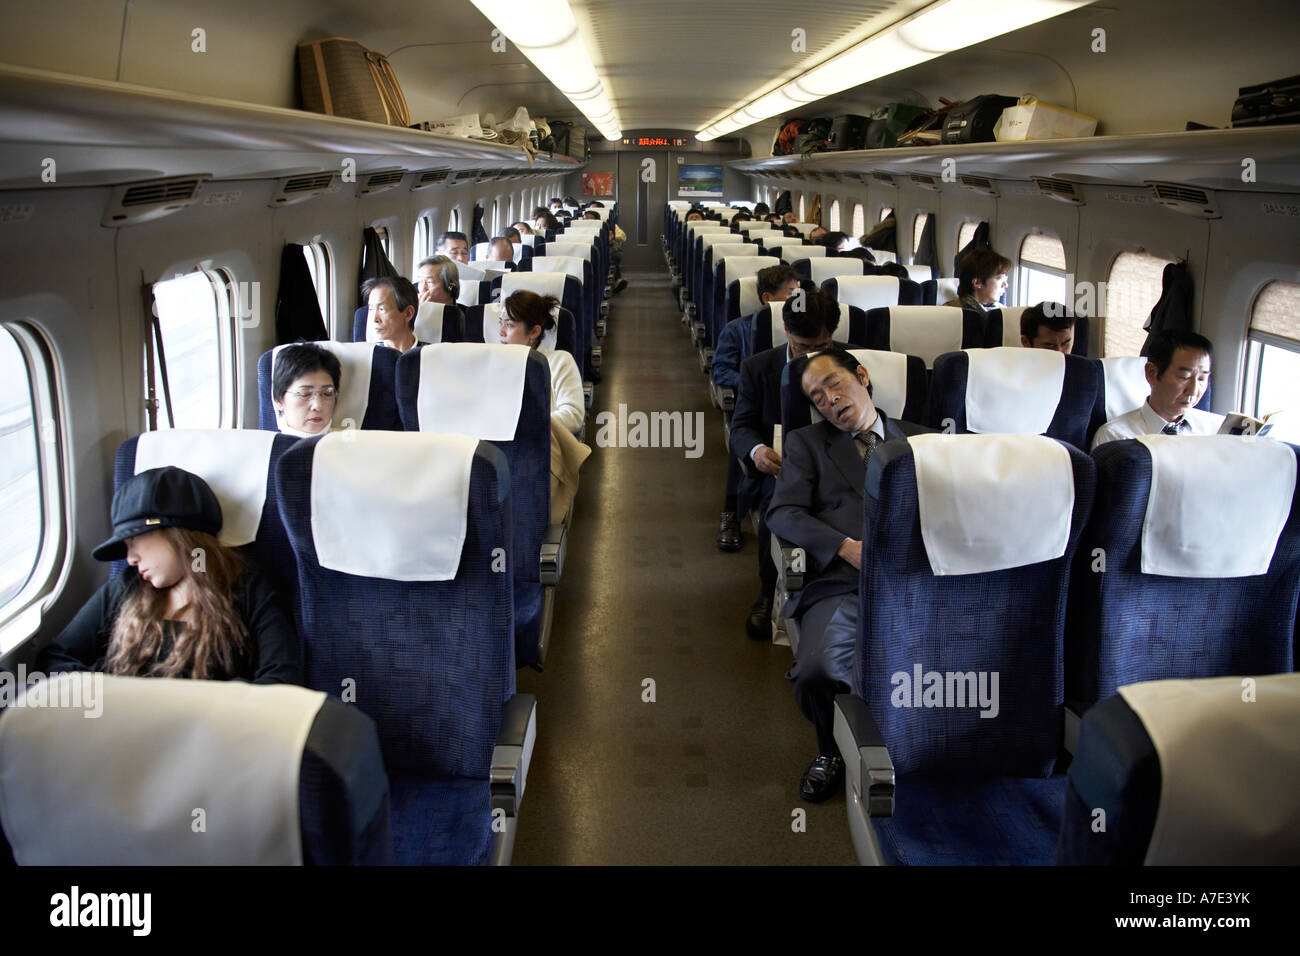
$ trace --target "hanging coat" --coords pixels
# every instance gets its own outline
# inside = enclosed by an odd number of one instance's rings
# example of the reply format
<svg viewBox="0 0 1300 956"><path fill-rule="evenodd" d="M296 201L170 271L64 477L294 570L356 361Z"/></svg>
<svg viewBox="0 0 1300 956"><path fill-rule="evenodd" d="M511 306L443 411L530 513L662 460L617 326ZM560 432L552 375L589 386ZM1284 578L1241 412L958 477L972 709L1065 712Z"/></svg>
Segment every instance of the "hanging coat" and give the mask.
<svg viewBox="0 0 1300 956"><path fill-rule="evenodd" d="M866 233L860 240L862 246L877 250L897 252L896 233L897 221L893 213Z"/></svg>
<svg viewBox="0 0 1300 956"><path fill-rule="evenodd" d="M784 216L784 214L793 211L792 200L792 194L790 190L784 190L778 197L772 210L775 214Z"/></svg>
<svg viewBox="0 0 1300 956"><path fill-rule="evenodd" d="M480 206L476 204L474 208L471 232L471 244L486 243L490 239L483 226L484 209Z"/></svg>
<svg viewBox="0 0 1300 956"><path fill-rule="evenodd" d="M960 276L960 263L966 254L976 249L991 248L989 224L985 222L980 222L977 227L970 241L958 251L954 261L954 269L952 275Z"/></svg>
<svg viewBox="0 0 1300 956"><path fill-rule="evenodd" d="M373 278L396 277L400 274L387 257L377 231L371 227L366 227L363 234L363 246L358 279L358 307L368 305L360 290L366 281Z"/></svg>
<svg viewBox="0 0 1300 956"><path fill-rule="evenodd" d="M1162 293L1143 327L1149 332L1139 355L1145 356L1151 337L1159 332L1169 329L1177 329L1189 331L1193 329L1193 305L1194 287L1185 261L1168 264L1164 269L1162 277Z"/></svg>
<svg viewBox="0 0 1300 956"><path fill-rule="evenodd" d="M317 295L306 260L304 246L296 244L287 244L283 247L275 312L275 333L277 345L288 344L299 340L320 341L328 338Z"/></svg>
<svg viewBox="0 0 1300 956"><path fill-rule="evenodd" d="M935 215L928 215L920 238L920 242L913 259L914 264L919 265L938 266L938 258L935 234Z"/></svg>

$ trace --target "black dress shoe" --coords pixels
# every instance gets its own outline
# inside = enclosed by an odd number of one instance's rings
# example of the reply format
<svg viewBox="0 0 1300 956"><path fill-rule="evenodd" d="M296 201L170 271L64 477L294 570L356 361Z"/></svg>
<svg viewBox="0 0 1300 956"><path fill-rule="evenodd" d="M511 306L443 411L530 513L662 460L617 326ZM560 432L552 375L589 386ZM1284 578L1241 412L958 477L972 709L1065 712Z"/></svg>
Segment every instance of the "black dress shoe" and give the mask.
<svg viewBox="0 0 1300 956"><path fill-rule="evenodd" d="M800 785L800 795L803 800L810 802L823 802L835 793L843 781L844 761L840 756L819 755L810 765L804 773Z"/></svg>
<svg viewBox="0 0 1300 956"><path fill-rule="evenodd" d="M722 512L718 533L715 540L717 547L724 552L736 552L742 548L742 537L737 515L733 512Z"/></svg>
<svg viewBox="0 0 1300 956"><path fill-rule="evenodd" d="M746 626L747 633L754 640L771 640L771 619L773 603L770 598L765 597L760 599L751 607Z"/></svg>

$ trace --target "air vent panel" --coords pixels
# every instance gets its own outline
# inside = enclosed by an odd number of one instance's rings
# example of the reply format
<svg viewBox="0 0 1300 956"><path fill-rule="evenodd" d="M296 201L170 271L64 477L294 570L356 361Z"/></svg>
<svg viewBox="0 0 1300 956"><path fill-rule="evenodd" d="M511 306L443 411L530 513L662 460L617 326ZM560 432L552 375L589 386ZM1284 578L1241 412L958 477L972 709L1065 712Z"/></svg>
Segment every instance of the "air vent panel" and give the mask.
<svg viewBox="0 0 1300 956"><path fill-rule="evenodd" d="M999 191L993 181L985 177L961 174L958 177L962 185L974 191L987 195L995 197L999 196Z"/></svg>
<svg viewBox="0 0 1300 956"><path fill-rule="evenodd" d="M118 227L146 222L169 214L194 204L197 200L202 183L210 179L210 173L158 179L145 182L125 184L115 187L101 222L105 227Z"/></svg>
<svg viewBox="0 0 1300 956"><path fill-rule="evenodd" d="M936 192L940 191L940 187L938 181L932 176L928 174L916 173L909 173L909 179L914 185Z"/></svg>
<svg viewBox="0 0 1300 956"><path fill-rule="evenodd" d="M366 176L364 183L359 190L358 195L366 195L397 187L405 176L406 171L402 168L371 173Z"/></svg>
<svg viewBox="0 0 1300 956"><path fill-rule="evenodd" d="M1164 207L1183 214L1206 219L1214 219L1221 218L1214 193L1200 188L1187 186L1182 184L1162 182L1148 182L1147 184L1156 202Z"/></svg>
<svg viewBox="0 0 1300 956"><path fill-rule="evenodd" d="M1085 205L1084 196L1075 184L1065 180L1036 176L1032 178L1039 194L1072 205Z"/></svg>
<svg viewBox="0 0 1300 956"><path fill-rule="evenodd" d="M269 203L271 207L276 208L306 201L328 192L332 187L336 174L331 171L311 174L287 177L278 181L274 192Z"/></svg>

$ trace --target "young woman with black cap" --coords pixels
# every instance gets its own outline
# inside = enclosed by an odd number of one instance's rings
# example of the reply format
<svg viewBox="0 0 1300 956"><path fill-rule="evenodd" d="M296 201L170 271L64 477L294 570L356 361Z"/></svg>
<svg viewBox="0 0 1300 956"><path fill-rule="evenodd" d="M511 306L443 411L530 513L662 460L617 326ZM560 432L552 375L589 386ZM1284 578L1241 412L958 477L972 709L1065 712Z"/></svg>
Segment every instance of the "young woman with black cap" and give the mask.
<svg viewBox="0 0 1300 956"><path fill-rule="evenodd" d="M121 484L112 503L113 536L92 552L97 561L127 560L127 569L102 587L42 654L37 665L47 672L90 670L130 676L183 677L214 680L241 679L261 683L303 683L297 633L269 583L236 552L216 540L222 524L220 503L204 480L176 467L148 469Z"/></svg>

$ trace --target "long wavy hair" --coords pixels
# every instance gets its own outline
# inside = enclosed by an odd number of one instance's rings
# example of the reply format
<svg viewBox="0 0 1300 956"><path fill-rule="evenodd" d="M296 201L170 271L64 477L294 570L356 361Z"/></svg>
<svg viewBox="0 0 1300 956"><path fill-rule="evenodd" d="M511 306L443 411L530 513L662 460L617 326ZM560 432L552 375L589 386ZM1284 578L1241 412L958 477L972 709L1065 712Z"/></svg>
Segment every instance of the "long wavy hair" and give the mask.
<svg viewBox="0 0 1300 956"><path fill-rule="evenodd" d="M169 594L141 580L126 597L114 624L105 664L107 674L223 680L235 677L237 657L248 648L248 628L233 604L234 585L246 569L243 557L205 532L179 528L161 529L169 545L176 550L191 585L192 600L183 613L184 627L177 634L169 653L163 658L164 618ZM200 548L204 563L202 570L196 571L191 556Z"/></svg>

